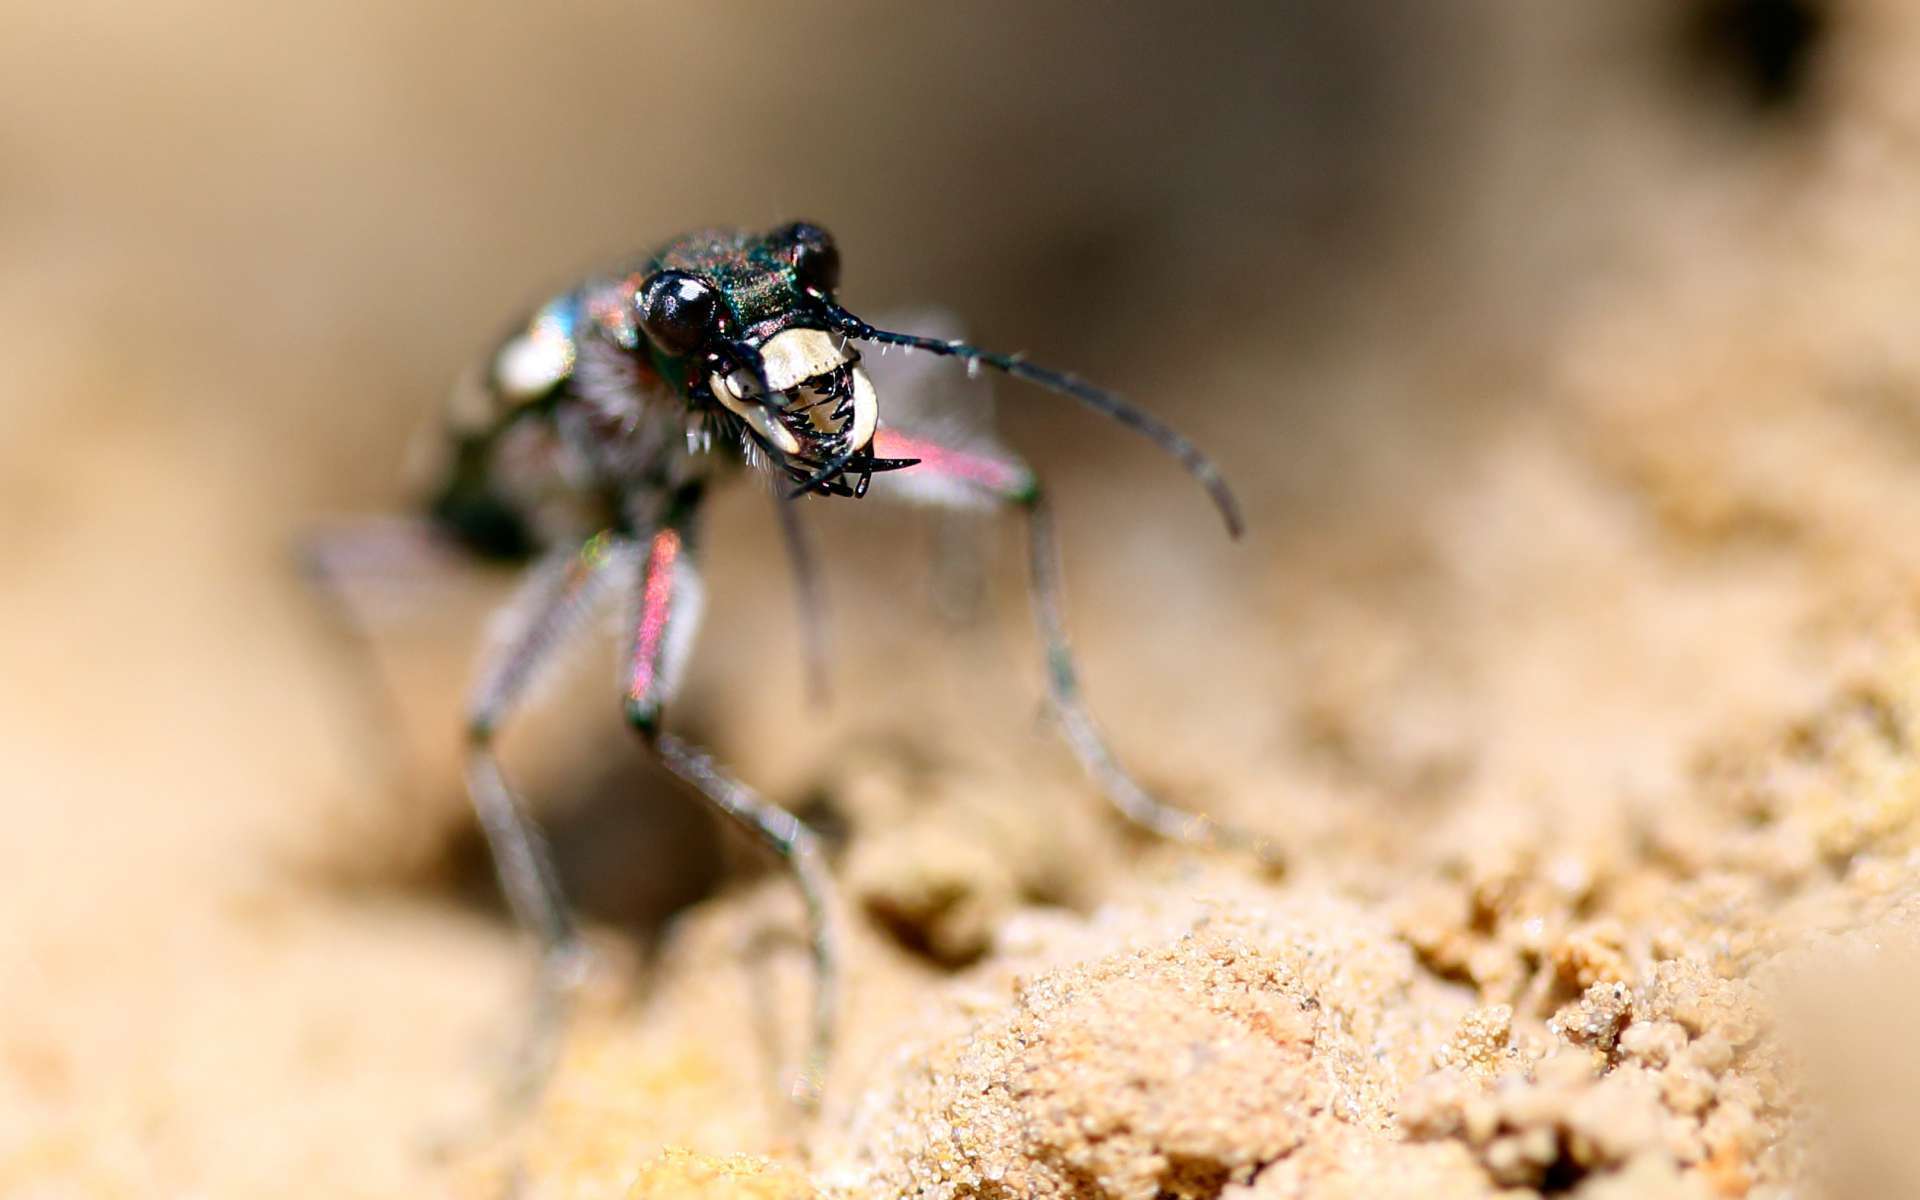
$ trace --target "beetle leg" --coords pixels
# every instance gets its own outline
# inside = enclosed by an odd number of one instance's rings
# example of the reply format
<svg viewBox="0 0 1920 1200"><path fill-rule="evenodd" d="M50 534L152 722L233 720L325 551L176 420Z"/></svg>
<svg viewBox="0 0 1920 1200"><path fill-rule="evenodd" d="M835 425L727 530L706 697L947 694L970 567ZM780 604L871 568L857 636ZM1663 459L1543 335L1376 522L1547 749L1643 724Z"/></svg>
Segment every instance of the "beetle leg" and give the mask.
<svg viewBox="0 0 1920 1200"><path fill-rule="evenodd" d="M660 729L661 714L677 690L680 670L698 618L701 585L691 557L695 501L689 501L654 534L647 548L625 681L624 708L629 722L673 773L697 789L714 807L746 829L784 861L793 874L805 906L815 977L815 989L808 1059L794 1096L805 1110L815 1109L832 1043L836 1007L838 958L830 874L818 836L794 815L768 801L720 769L707 753Z"/></svg>
<svg viewBox="0 0 1920 1200"><path fill-rule="evenodd" d="M948 507L1017 506L1026 513L1029 538L1029 589L1036 624L1046 657L1048 691L1065 742L1110 803L1129 821L1169 840L1252 853L1266 863L1278 863L1279 855L1269 840L1161 801L1142 788L1113 753L1081 695L1077 664L1066 633L1058 558L1050 511L1035 473L1016 457L997 449L956 448L936 440L883 428L874 437L875 456L921 459L919 466L890 478L892 490L909 498Z"/></svg>
<svg viewBox="0 0 1920 1200"><path fill-rule="evenodd" d="M391 619L423 612L470 561L426 521L413 518L357 518L304 531L294 545L297 565L306 596L314 602L317 631L332 642L326 661L336 673L347 700L342 713L354 725L343 733L354 742L348 758L366 769L369 782L393 804L405 803L418 775L401 730L402 708L377 653L375 630Z"/></svg>
<svg viewBox="0 0 1920 1200"><path fill-rule="evenodd" d="M527 1043L509 1094L509 1106L516 1108L536 1095L552 1065L553 1051L565 1019L567 997L584 968L585 954L557 879L545 841L501 771L493 746L498 728L525 697L535 679L595 605L615 560L635 558L638 549L628 541L601 535L580 548L553 552L532 566L518 593L498 615L494 642L483 660L467 706L466 784L477 817L490 848L502 891L518 922L539 940L541 967Z"/></svg>
<svg viewBox="0 0 1920 1200"><path fill-rule="evenodd" d="M776 492L773 497L777 521L788 561L801 637L806 687L809 701L816 705L826 705L830 696L830 671L826 604L813 545L794 501Z"/></svg>

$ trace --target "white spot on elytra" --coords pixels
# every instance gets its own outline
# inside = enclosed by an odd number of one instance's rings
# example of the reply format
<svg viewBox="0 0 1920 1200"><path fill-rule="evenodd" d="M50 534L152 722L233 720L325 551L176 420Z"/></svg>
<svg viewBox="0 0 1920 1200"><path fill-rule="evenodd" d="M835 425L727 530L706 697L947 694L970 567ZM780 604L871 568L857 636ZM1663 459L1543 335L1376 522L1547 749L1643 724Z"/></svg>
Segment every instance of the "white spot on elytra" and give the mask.
<svg viewBox="0 0 1920 1200"><path fill-rule="evenodd" d="M494 372L496 383L504 394L517 398L541 395L562 381L572 367L570 349L564 339L530 336L516 337L504 345L495 359Z"/></svg>

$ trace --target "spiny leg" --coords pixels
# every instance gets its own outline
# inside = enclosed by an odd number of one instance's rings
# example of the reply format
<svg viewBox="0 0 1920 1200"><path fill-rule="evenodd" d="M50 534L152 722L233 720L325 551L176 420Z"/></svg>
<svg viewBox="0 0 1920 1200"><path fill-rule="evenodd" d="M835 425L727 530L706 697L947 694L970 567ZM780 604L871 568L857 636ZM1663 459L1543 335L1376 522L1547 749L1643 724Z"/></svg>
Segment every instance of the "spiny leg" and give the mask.
<svg viewBox="0 0 1920 1200"><path fill-rule="evenodd" d="M1050 510L1033 471L1004 451L953 447L936 440L883 428L875 434L875 455L921 459L920 466L894 477L894 488L922 501L956 507L989 503L1023 508L1028 522L1030 592L1035 619L1046 657L1048 690L1065 742L1112 805L1131 822L1169 840L1250 853L1267 863L1277 864L1281 857L1270 840L1161 801L1142 788L1113 753L1081 696L1077 666L1065 629L1058 556Z"/></svg>
<svg viewBox="0 0 1920 1200"><path fill-rule="evenodd" d="M803 658L808 696L813 703L823 705L828 701L830 692L826 607L816 556L794 499L775 492L773 502L795 592L796 611L801 633Z"/></svg>
<svg viewBox="0 0 1920 1200"><path fill-rule="evenodd" d="M615 561L632 559L635 548L623 540L600 534L578 549L552 552L536 564L498 620L496 637L484 660L468 702L465 776L471 801L490 849L502 891L518 922L539 940L541 961L535 1005L522 1055L509 1087L508 1108L515 1111L536 1096L552 1066L555 1047L565 1019L567 996L578 981L586 959L543 837L501 771L493 746L498 728L524 698L535 679L592 608Z"/></svg>
<svg viewBox="0 0 1920 1200"><path fill-rule="evenodd" d="M353 719L354 761L367 764L390 803L404 803L418 775L402 732L402 707L377 652L373 628L398 611L419 610L433 598L434 585L454 576L467 560L425 521L411 518L361 518L328 524L302 532L296 544L297 563L306 594L315 604L321 631L333 640L335 652L326 657L337 668Z"/></svg>
<svg viewBox="0 0 1920 1200"><path fill-rule="evenodd" d="M1081 697L1075 660L1065 631L1057 550L1050 510L1037 488L1026 502L1029 522L1030 581L1035 618L1046 649L1050 695L1070 747L1116 808L1136 824L1172 840L1251 854L1269 865L1281 865L1283 857L1270 838L1221 823L1208 816L1166 804L1145 791L1115 757Z"/></svg>
<svg viewBox="0 0 1920 1200"><path fill-rule="evenodd" d="M805 906L815 978L815 992L807 1062L795 1092L795 1100L809 1112L817 1107L834 1034L839 961L832 896L833 886L819 839L801 820L763 798L720 769L707 753L659 729L665 706L673 698L699 616L700 584L692 560L692 536L697 519L698 494L688 493L672 504L666 524L651 538L642 575L624 698L626 717L672 772L699 790L710 803L752 833L787 863L795 878Z"/></svg>
<svg viewBox="0 0 1920 1200"><path fill-rule="evenodd" d="M755 835L790 866L805 905L815 982L815 991L807 1061L794 1090L795 1101L808 1111L817 1109L832 1048L837 1012L838 954L832 904L833 884L818 836L801 820L761 797L716 766L709 755L669 734L659 733L652 740L662 760L676 775L699 789L708 800Z"/></svg>

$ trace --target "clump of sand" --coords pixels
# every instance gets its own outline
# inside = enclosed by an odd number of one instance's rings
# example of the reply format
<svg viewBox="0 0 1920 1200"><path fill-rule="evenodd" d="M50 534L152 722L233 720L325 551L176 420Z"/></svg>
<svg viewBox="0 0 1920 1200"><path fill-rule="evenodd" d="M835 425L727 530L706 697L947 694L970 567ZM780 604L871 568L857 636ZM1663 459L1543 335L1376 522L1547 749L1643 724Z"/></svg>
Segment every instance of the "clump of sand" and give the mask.
<svg viewBox="0 0 1920 1200"><path fill-rule="evenodd" d="M1412 957L1383 924L1339 903L1276 905L1244 888L1200 903L1163 894L1140 906L1108 910L1087 929L1055 927L1021 950L1022 965L1006 983L1007 997L984 1012L950 1014L941 1033L900 1049L891 1080L874 1087L852 1126L850 1157L871 1194L935 1197L1210 1197L1291 1153L1334 1123L1386 1137L1400 1077L1421 1059L1447 1013L1464 1008L1464 996L1417 971Z"/></svg>

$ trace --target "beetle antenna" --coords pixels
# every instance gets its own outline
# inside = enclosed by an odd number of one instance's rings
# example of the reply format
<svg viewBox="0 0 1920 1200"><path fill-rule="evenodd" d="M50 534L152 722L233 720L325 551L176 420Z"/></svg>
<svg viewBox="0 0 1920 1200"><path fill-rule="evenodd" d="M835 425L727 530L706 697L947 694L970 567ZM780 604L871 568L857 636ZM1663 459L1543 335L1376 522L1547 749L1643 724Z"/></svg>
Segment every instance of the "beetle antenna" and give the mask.
<svg viewBox="0 0 1920 1200"><path fill-rule="evenodd" d="M1135 431L1181 462L1208 493L1232 537L1240 537L1244 526L1240 506L1216 464L1183 435L1112 392L1085 382L1073 376L1031 364L1018 357L989 351L959 340L944 340L877 328L825 297L815 294L828 319L837 330L854 339L927 351L986 366L1080 401L1083 405Z"/></svg>

